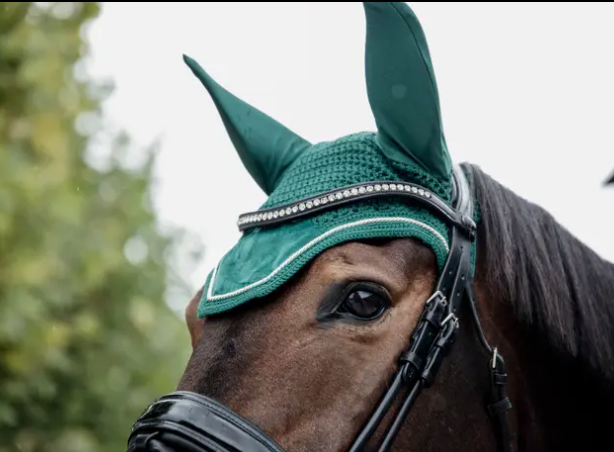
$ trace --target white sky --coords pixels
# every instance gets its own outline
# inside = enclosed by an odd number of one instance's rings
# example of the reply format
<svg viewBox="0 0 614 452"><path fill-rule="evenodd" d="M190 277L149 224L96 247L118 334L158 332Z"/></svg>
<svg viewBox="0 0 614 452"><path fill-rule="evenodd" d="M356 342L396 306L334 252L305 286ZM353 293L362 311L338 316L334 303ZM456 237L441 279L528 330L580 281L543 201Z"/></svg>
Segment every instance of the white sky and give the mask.
<svg viewBox="0 0 614 452"><path fill-rule="evenodd" d="M207 273L240 236L235 225L238 214L257 209L266 197L243 167L230 142L211 99L181 59L183 52L193 57L223 86L312 142L334 139L353 132L375 129L366 94L364 78L364 15L361 3L327 3L120 2L103 4L103 13L88 31L94 55L88 69L94 75L112 77L117 88L105 106L108 120L127 131L137 143L144 146L161 137L156 206L164 222L185 227L200 236L206 247L205 259L188 277L195 289L204 283ZM546 208L568 229L602 256L614 262L614 189L601 186L614 169L614 3L438 3L410 2L427 34L439 86L447 141L454 161L477 163L493 177L523 197Z"/></svg>

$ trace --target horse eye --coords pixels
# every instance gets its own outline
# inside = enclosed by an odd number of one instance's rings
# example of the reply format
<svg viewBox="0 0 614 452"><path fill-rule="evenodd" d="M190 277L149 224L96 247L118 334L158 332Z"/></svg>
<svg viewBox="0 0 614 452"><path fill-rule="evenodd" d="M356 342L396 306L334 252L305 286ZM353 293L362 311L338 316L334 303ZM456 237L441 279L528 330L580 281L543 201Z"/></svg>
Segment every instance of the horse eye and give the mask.
<svg viewBox="0 0 614 452"><path fill-rule="evenodd" d="M362 289L358 289L349 293L337 310L337 313L348 314L361 320L374 320L380 317L389 306L389 302L387 298L380 294Z"/></svg>

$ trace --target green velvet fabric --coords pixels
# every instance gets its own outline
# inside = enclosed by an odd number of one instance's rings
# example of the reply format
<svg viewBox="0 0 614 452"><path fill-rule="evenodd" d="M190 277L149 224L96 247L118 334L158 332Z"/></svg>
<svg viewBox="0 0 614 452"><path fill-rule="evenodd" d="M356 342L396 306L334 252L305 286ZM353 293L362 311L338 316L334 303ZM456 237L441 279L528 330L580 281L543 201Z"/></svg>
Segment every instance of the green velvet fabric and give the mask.
<svg viewBox="0 0 614 452"><path fill-rule="evenodd" d="M392 159L405 163L410 159L435 175L445 178L449 176L452 164L447 149L442 126L438 91L430 55L425 36L418 20L411 9L404 2L365 2L366 28L365 68L368 97L375 118L384 152Z"/></svg>
<svg viewBox="0 0 614 452"><path fill-rule="evenodd" d="M184 54L184 61L209 92L219 112L230 138L244 165L254 179L266 194L271 194L284 170L311 144L269 116L236 97L213 80L197 62Z"/></svg>
<svg viewBox="0 0 614 452"><path fill-rule="evenodd" d="M192 59L185 57L185 61L212 96L232 141L248 171L269 197L261 209L272 208L353 184L384 180L415 183L424 186L448 203L451 191L451 160L443 137L437 89L426 41L419 23L410 8L403 2L365 2L364 6L367 28L365 67L369 100L379 131L357 133L331 141L312 145L260 111L242 101L220 86ZM433 249L440 273L449 252L449 227L422 205L392 198L378 198L358 201L278 225L249 229L208 275L198 310L199 318L220 313L247 302L255 302L289 282L296 273L324 250L347 241L376 238L414 237Z"/></svg>

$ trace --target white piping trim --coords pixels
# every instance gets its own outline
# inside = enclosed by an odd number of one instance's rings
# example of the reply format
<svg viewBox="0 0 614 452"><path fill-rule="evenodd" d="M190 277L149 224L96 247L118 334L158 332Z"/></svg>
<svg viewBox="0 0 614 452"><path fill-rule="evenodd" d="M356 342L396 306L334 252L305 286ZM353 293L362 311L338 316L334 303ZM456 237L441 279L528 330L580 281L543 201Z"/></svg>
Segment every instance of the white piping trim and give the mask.
<svg viewBox="0 0 614 452"><path fill-rule="evenodd" d="M349 228L371 223L401 222L413 224L423 227L436 236L443 244L447 252L449 252L449 247L447 241L439 232L429 225L413 219L400 217L385 217L381 218L374 218L366 219L338 226L333 228L313 239L291 255L267 276L242 288L224 294L212 295L212 291L219 263L215 267L212 274L207 293L207 301L214 301L232 297L243 293L267 282L288 265L307 250L331 235L335 233Z"/></svg>

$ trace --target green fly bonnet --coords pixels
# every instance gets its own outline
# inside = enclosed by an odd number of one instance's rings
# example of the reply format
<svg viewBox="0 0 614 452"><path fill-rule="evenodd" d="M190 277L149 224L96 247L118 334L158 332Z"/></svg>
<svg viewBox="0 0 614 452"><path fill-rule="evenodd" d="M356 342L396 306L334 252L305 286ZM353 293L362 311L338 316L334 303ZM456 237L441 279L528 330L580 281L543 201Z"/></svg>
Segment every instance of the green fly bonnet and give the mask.
<svg viewBox="0 0 614 452"><path fill-rule="evenodd" d="M449 205L454 187L452 164L443 133L437 87L427 43L419 22L411 9L403 2L365 2L366 26L365 70L369 102L377 125L377 132L356 133L333 141L311 144L270 117L239 99L215 82L194 60L185 56L185 61L211 95L232 141L245 167L268 197L259 210L239 216L238 226L243 232L241 238L208 275L198 310L199 317L216 314L271 293L288 281L304 266L324 250L347 241L375 238L414 237L428 245L435 254L440 274L449 252L450 228L419 201L421 197L441 200L444 210Z"/></svg>

